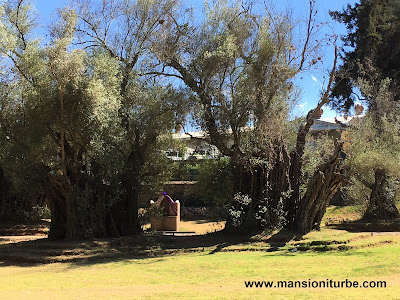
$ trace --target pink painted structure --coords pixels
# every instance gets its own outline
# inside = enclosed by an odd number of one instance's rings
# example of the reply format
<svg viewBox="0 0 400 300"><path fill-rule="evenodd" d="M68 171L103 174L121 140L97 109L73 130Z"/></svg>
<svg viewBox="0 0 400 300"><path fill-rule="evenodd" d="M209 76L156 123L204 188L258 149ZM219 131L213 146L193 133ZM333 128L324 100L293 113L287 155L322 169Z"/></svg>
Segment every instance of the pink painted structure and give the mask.
<svg viewBox="0 0 400 300"><path fill-rule="evenodd" d="M168 195L164 194L159 198L157 202L150 201L150 206L158 206L164 209L163 210L165 215L160 217L154 217L154 216L150 218L151 224L151 230L168 231L179 231L180 223L180 201L173 201Z"/></svg>

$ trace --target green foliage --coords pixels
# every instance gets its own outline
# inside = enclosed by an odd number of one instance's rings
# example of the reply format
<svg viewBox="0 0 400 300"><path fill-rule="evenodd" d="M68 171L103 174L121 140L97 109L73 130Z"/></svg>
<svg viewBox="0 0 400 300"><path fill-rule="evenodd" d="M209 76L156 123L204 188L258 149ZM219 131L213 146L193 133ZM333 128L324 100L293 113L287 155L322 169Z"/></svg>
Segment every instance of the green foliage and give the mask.
<svg viewBox="0 0 400 300"><path fill-rule="evenodd" d="M289 13L273 14L268 7L262 15L240 2L216 1L204 8L205 19L200 25L191 21L188 11L175 0L99 1L75 0L73 5L77 9L59 8L57 17L49 28L49 40L41 41L31 38L34 27L34 12L25 0L9 0L0 6L0 53L10 72L1 72L0 134L1 142L0 162L14 197L29 199L30 207L44 194L52 210L53 221L59 217L68 238L91 237L109 233L118 234L138 233L138 199L142 189L157 190L171 175L166 158L163 154L175 124L184 120L190 107L196 124L206 131L208 141L229 158L205 161L199 164L174 166L181 178L197 179L202 201L219 206L229 206L237 189L254 198L254 207L266 199L268 187L275 186L268 174L278 163L280 156L288 158L286 144L292 142L294 136L286 137L293 125L287 122L290 107L295 97L294 76L302 70L312 45L294 46L294 24ZM259 212L280 215L282 200L274 210ZM250 207L249 224L255 225L254 210ZM178 89L176 78L181 79L187 88ZM286 191L279 191L279 197L273 201L285 196ZM309 158L310 165L314 166L317 160ZM179 153L186 150L178 144ZM307 39L314 29L309 27ZM162 76L175 79L168 82ZM240 179L234 178L233 171Z"/></svg>
<svg viewBox="0 0 400 300"><path fill-rule="evenodd" d="M316 136L309 136L308 138L303 157L304 161L303 167L304 179L305 185L313 175L319 166L327 160L333 153L335 147L334 144L334 139L327 134L329 133L323 133Z"/></svg>
<svg viewBox="0 0 400 300"><path fill-rule="evenodd" d="M33 222L41 221L43 219L50 219L51 217L51 212L48 206L47 205L43 206L42 206L34 205L31 210L24 210L20 212L24 215L24 216L22 220L24 221Z"/></svg>
<svg viewBox="0 0 400 300"><path fill-rule="evenodd" d="M370 107L363 121L354 122L355 127L350 133L350 155L348 161L357 179L371 189L370 204L366 213L366 217L391 218L397 218L399 214L393 202L396 185L392 178L396 178L400 175L399 138L399 129L398 87L400 83L399 62L399 48L400 2L396 0L381 1L375 0L363 0L353 6L349 5L344 11L330 13L334 18L347 26L348 34L344 39L345 45L351 47L345 54L343 64L337 73L335 86L331 95L334 99L333 106L340 110L348 110L355 102L354 88L358 87Z"/></svg>
<svg viewBox="0 0 400 300"><path fill-rule="evenodd" d="M180 160L182 161L177 161L171 162L170 166L171 174L171 180L178 181L194 181L198 180L199 175L199 171L204 161L188 161Z"/></svg>
<svg viewBox="0 0 400 300"><path fill-rule="evenodd" d="M255 213L255 218L261 228L267 232L272 232L270 231L276 230L283 229L287 223L287 213L284 208L284 197L287 197L287 195L282 195L284 196L280 198L276 207L270 206L267 199L263 199L257 207Z"/></svg>
<svg viewBox="0 0 400 300"><path fill-rule="evenodd" d="M399 214L395 206L394 201L398 192L398 181L395 179L400 177L400 155L399 110L395 101L395 97L390 87L391 79L387 79L372 85L367 81L360 81L359 84L366 95L373 99L373 108L368 112L364 118L357 119L349 133L349 156L346 163L352 168L353 182L360 182L371 190L369 200L369 205L365 215L366 218L397 218ZM354 192L362 195L366 193L365 189L356 184L354 187L348 189L349 196Z"/></svg>
<svg viewBox="0 0 400 300"><path fill-rule="evenodd" d="M231 226L230 230L241 232L251 232L261 228L262 229L270 232L270 231L283 228L287 223L286 214L288 213L284 211L283 200L281 197L277 206L273 207L268 203L268 199L264 199L264 201L260 201L256 207L251 198L247 195L243 195L239 193L236 193L233 198L232 205L229 210L230 219L231 223L226 226Z"/></svg>
<svg viewBox="0 0 400 300"><path fill-rule="evenodd" d="M234 181L232 168L230 159L226 157L222 158L205 160L199 165L199 172L197 184L197 188L198 192L204 200L204 202L212 206L222 206L227 207L230 205L234 190Z"/></svg>
<svg viewBox="0 0 400 300"><path fill-rule="evenodd" d="M370 85L378 84L387 77L392 79L393 89L394 93L400 82L400 78L399 65L400 67L399 53L400 9L400 1L396 0L362 0L352 6L349 4L346 9L340 12L331 12L331 16L336 20L346 25L348 31L347 35L343 38L345 46L349 46L344 53L344 64L340 67L336 76L335 85L331 95L335 99L332 103L333 107L338 110L349 110L356 100L353 88L358 87L358 80L360 76L369 81ZM366 76L362 74L364 69L370 69L371 64L375 70ZM367 101L374 100L367 97Z"/></svg>
<svg viewBox="0 0 400 300"><path fill-rule="evenodd" d="M4 171L7 182L11 186L7 201L17 208L28 211L40 202L45 194L48 201L61 201L56 207L60 210L55 215L67 214L70 235L79 234L83 237L104 235L107 230L105 222L112 206L124 199L131 189L140 190L142 185L154 189L160 186L168 175L167 160L161 151L174 125L183 100L182 93L167 85L158 85L147 78L140 78L131 58L143 50L143 38L154 30L151 26L135 24L137 34L121 40L117 37L122 33L111 30L114 35L112 49L118 51L121 46L125 57L117 57L105 42L81 48L72 44L83 16L90 11L83 11L81 6L76 6L80 11L66 8L58 10L58 17L50 27L48 46L32 38L31 33L34 28L33 11L26 1L9 1L0 6L0 32L3 38L0 42L1 64L11 68L11 74L0 72L0 163ZM126 17L136 9L145 21L151 14L152 22L160 16L154 14L160 7L158 2L138 1L133 5L124 2L124 7L119 7ZM57 191L57 184L64 185L60 194L50 199L49 181ZM86 20L90 22L101 13L96 6ZM70 199L71 204L62 203L63 199ZM100 19L98 25L108 20ZM65 177L55 184L61 175ZM118 30L131 30L123 27ZM91 27L91 31L99 28Z"/></svg>
<svg viewBox="0 0 400 300"><path fill-rule="evenodd" d="M365 208L369 202L369 198L372 191L368 187L355 177L354 176L350 178L349 182L346 186L342 188L342 192L344 197L344 203L347 205L361 205ZM371 172L364 172L359 176L362 176L361 180L365 182L373 182L374 178Z"/></svg>
<svg viewBox="0 0 400 300"><path fill-rule="evenodd" d="M156 54L164 62L165 66L172 67L178 72L195 99L193 111L196 124L210 133L212 142L225 155L232 156L232 151L242 152L247 154L265 150L259 149L284 135L286 126L282 126L286 121L294 90L292 80L298 66L292 57L294 48L291 34L293 29L289 16L284 14L274 16L268 11L262 17L236 2L216 1L205 6L205 19L200 26L191 22L170 27L165 27L163 32L165 36L157 43ZM227 130L232 131L232 136L226 135Z"/></svg>
<svg viewBox="0 0 400 300"><path fill-rule="evenodd" d="M348 163L356 168L357 172L361 174L367 172L380 169L385 170L385 173L396 178L400 175L400 134L398 128L400 121L397 106L394 101L393 96L389 89L390 84L390 80L385 80L381 82L379 90L376 90L368 84L364 84L363 90L369 95L374 98L375 106L374 110L369 111L366 116L358 121L354 128L349 131L350 146Z"/></svg>
<svg viewBox="0 0 400 300"><path fill-rule="evenodd" d="M152 205L147 209L146 213L148 216L158 218L168 215L165 211L164 208L158 205Z"/></svg>
<svg viewBox="0 0 400 300"><path fill-rule="evenodd" d="M180 157L184 158L185 155L187 150L187 146L185 144L181 143L179 143L178 146L178 152Z"/></svg>
<svg viewBox="0 0 400 300"><path fill-rule="evenodd" d="M234 185L233 184L233 175L229 157L222 157L224 158L187 161L178 161L170 162L169 167L171 174L171 180L176 181L196 181L194 189L194 193L180 195L179 198L184 203L191 203L188 205L202 206L206 205L212 207L216 206L221 207L228 207L232 201Z"/></svg>

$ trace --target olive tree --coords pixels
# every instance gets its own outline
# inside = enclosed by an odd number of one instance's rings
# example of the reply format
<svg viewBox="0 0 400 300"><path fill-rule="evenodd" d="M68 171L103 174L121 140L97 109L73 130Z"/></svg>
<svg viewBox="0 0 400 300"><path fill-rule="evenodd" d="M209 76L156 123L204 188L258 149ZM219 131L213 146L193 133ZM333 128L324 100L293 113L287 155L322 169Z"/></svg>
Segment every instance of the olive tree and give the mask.
<svg viewBox="0 0 400 300"><path fill-rule="evenodd" d="M366 116L356 122L350 132L349 139L350 145L348 162L354 173L354 177L370 189L369 203L363 218L370 219L395 219L400 217L399 212L395 204L395 200L400 168L399 148L400 142L399 127L400 121L398 115L399 108L390 89L391 89L391 79L381 80L381 82L378 89L361 80L359 83L364 93L369 97L374 99L374 108L367 112Z"/></svg>
<svg viewBox="0 0 400 300"><path fill-rule="evenodd" d="M1 37L0 46L0 62L1 66L0 75L0 153L1 208L0 219L18 217L20 211L28 211L30 206L37 204L42 204L43 188L43 182L39 180L38 174L46 173L46 168L37 159L43 152L43 148L40 144L39 132L45 130L44 122L36 122L38 117L33 115L37 108L28 100L39 92L31 88L35 84L46 81L45 77L40 80L37 75L41 73L45 64L42 54L38 47L39 41L32 38L32 34L35 23L36 16L31 6L26 5L24 1L3 2L0 8L0 33ZM25 176L20 176L21 169L25 172ZM43 95L48 93L43 89Z"/></svg>
<svg viewBox="0 0 400 300"><path fill-rule="evenodd" d="M301 194L303 156L306 137L317 113L322 106L329 102L328 96L334 77L337 55L330 75L326 90L316 108L310 111L305 120L298 129L296 144L293 151L289 154L287 144L288 128L287 123L290 104L294 94L294 77L307 67L316 63L319 58L311 56L316 44L311 43L317 27L314 21L314 1L310 1L304 39L301 44L296 44L294 37L294 24L288 13L275 14L267 9L263 17L252 12L251 7L236 2L229 6L226 1L216 1L211 5L205 5L205 21L200 24L193 23L186 15L179 16L170 14L163 24L163 29L154 43L153 50L155 54L154 65L160 66L156 74L180 79L191 91L195 100L195 116L198 125L208 133L207 141L217 147L223 155L230 157L234 173L236 191L252 200L246 212L254 222L253 226L259 226L254 218L261 206L266 208L266 224L271 227L286 213L287 226L305 232L311 230L315 223L319 224L330 198L341 185L342 177L338 171L340 162L340 145L331 158L318 169L306 195Z"/></svg>
<svg viewBox="0 0 400 300"><path fill-rule="evenodd" d="M110 60L115 62L118 78L120 101L119 116L125 140L121 145L123 156L122 184L124 193L116 207L115 212L121 222L118 226L122 234L139 233L138 210L139 194L144 183L150 178L166 172L155 162L160 162L160 139L172 129L183 97L180 92L167 85L156 84L154 80L143 75L146 71L150 48L150 42L156 32L162 25L165 18L176 7L176 1L167 0L163 1L140 0L136 1L76 1L79 19L77 30L80 37L78 44L90 49L103 52Z"/></svg>
<svg viewBox="0 0 400 300"><path fill-rule="evenodd" d="M105 235L109 230L110 224L107 209L111 204L113 195L102 196L110 183L105 178L95 177L96 160L105 162L104 156L113 154L117 157L118 153L112 143L119 138L118 125L119 93L113 93L111 78L113 74L101 64L101 55L93 54L89 55L81 50L70 48L75 31L76 13L70 9L59 10L59 19L51 26L50 33L51 38L48 46L41 46L40 41L32 39L29 33L34 25L30 19L31 8L23 1L5 3L2 17L2 28L7 38L3 40L1 54L7 59L6 64L11 67L9 77L3 77L5 84L9 89L3 89L1 116L2 142L6 140L6 146L2 149L6 170L6 177L16 191L22 186L26 190L34 190L37 185L40 193L46 200L50 207L52 215L50 238L78 238ZM103 168L112 169L112 159ZM23 195L17 199L19 203L25 201ZM107 154L100 152L101 148L107 148Z"/></svg>
<svg viewBox="0 0 400 300"><path fill-rule="evenodd" d="M398 127L397 112L399 77L398 66L399 62L398 57L399 1L395 0L384 1L370 0L363 0L353 5L348 5L344 10L329 13L334 19L346 25L347 33L342 39L346 47L342 53L343 63L338 69L334 86L331 95L332 100L331 104L338 111L348 111L358 101L363 100L368 106L368 111L365 119L352 134L352 150L353 160L351 165L358 179L371 189L370 204L365 216L369 218L398 218L398 212L393 202L393 179L397 177L396 171L398 159L395 157L398 150L395 143ZM357 89L361 92L361 96L357 94Z"/></svg>

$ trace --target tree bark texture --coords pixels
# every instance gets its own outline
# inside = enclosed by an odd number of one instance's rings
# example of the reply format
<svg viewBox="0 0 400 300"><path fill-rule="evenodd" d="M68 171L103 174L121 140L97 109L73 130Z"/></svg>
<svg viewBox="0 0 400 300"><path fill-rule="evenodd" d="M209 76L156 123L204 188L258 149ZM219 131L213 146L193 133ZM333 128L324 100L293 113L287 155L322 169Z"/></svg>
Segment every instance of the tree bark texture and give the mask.
<svg viewBox="0 0 400 300"><path fill-rule="evenodd" d="M69 184L69 181L66 180L64 176L48 174L47 180L45 184L46 195L46 199L48 203L49 207L51 211L51 223L50 227L49 238L54 240L59 239L63 239L67 237L67 223L66 198L71 196L71 192Z"/></svg>
<svg viewBox="0 0 400 300"><path fill-rule="evenodd" d="M9 185L5 177L4 171L0 165L0 222L4 220L6 216L6 212L9 205L9 194L8 196Z"/></svg>
<svg viewBox="0 0 400 300"><path fill-rule="evenodd" d="M383 169L376 169L375 172L375 182L372 187L372 190L370 196L370 202L366 212L362 218L367 219L390 220L400 218L400 214L396 206L394 201L395 197L394 193L391 187L391 183L389 178Z"/></svg>
<svg viewBox="0 0 400 300"><path fill-rule="evenodd" d="M287 218L288 217L281 214L286 211L284 205L287 199L290 195L291 185L289 174L290 164L290 157L287 151L285 144L281 144L277 149L277 156L275 164L271 170L268 175L268 197L267 206L270 207L269 212L269 222L270 226L274 227L279 224L281 218L283 217Z"/></svg>
<svg viewBox="0 0 400 300"><path fill-rule="evenodd" d="M342 160L340 156L342 149L342 144L338 144L333 154L328 161L321 166L315 173L313 177L308 184L306 192L300 201L295 219L291 226L292 229L302 233L307 233L314 229L319 229L322 219L330 200L343 184L345 177L344 171L341 166Z"/></svg>
<svg viewBox="0 0 400 300"><path fill-rule="evenodd" d="M49 174L45 186L46 199L49 205L51 212L51 222L49 239L66 239L71 240L92 238L105 236L109 231L111 224L107 222L109 210L107 210L106 199L100 198L98 194L90 193L89 183L85 177L73 180L69 177L62 175L55 175Z"/></svg>
<svg viewBox="0 0 400 300"><path fill-rule="evenodd" d="M258 204L266 205L268 209L267 224L271 227L281 226L280 222L284 216L286 220L286 228L303 233L306 233L316 228L319 228L322 218L331 199L344 183L346 179L346 171L342 164L342 143L337 141L333 155L324 163L318 167L313 177L308 183L306 191L302 196L301 188L304 183L302 173L304 148L306 141L306 136L314 120L314 111L312 111L307 118L307 122L299 129L296 147L289 156L284 143L274 149L275 153L272 167L262 166L253 167L251 170L243 168L238 175L240 178L238 188L238 192L249 195L253 199L251 207L253 213L257 210ZM236 169L240 169L239 165Z"/></svg>
<svg viewBox="0 0 400 300"><path fill-rule="evenodd" d="M140 173L143 167L143 153L138 146L133 148L127 160L125 173L122 179L124 190L123 196L121 198L111 209L112 214L111 219L118 231L119 235L125 235L140 234L140 225L138 217L138 206L141 183L141 178Z"/></svg>
<svg viewBox="0 0 400 300"><path fill-rule="evenodd" d="M112 224L117 229L118 235L124 236L129 235L135 235L140 233L140 226L138 216L138 208L139 192L137 184L135 182L134 178L130 177L124 179L125 192L123 197L112 207L111 212L111 218Z"/></svg>

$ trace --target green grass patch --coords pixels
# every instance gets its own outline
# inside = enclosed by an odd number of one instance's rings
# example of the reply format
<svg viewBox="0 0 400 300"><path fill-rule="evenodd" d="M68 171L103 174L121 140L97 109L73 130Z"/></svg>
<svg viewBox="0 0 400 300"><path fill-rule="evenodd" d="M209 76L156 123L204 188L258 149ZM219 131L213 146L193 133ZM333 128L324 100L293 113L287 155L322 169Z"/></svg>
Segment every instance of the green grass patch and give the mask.
<svg viewBox="0 0 400 300"><path fill-rule="evenodd" d="M365 210L365 206L363 205L345 206L336 206L332 205L327 208L327 209L322 222L322 225L326 224L338 224L342 222L354 221L357 220L361 219L363 215Z"/></svg>
<svg viewBox="0 0 400 300"><path fill-rule="evenodd" d="M378 297L382 299L396 299L400 293L400 244L392 244L373 248L336 252L317 253L313 252L299 252L295 253L281 252L227 252L186 254L142 259L130 259L114 262L99 262L88 264L60 263L27 267L15 266L5 266L1 268L0 299L34 298L97 299L101 298L140 299L285 299L372 299ZM328 279L341 280L347 279L354 280L387 280L387 288L377 289L253 289L245 288L244 280L324 280Z"/></svg>
<svg viewBox="0 0 400 300"><path fill-rule="evenodd" d="M323 226L321 231L315 231L303 236L286 231L261 234L254 236L236 236L218 233L188 237L165 237L153 234L136 237L70 242L52 242L45 239L35 240L35 236L23 237L0 237L0 299L39 299L44 298L63 299L249 299L398 299L400 294L400 232L380 232L371 224L371 231L344 230L338 226ZM333 289L246 288L244 282L256 280L275 281L281 280L294 281L310 280L322 281L331 280L386 281L388 287L379 289L347 288ZM352 215L355 221L363 213L354 207L329 207L327 218L342 218L344 225L355 226L353 222L346 223L345 219ZM185 229L202 233L213 232L222 228L224 224L199 220L182 223Z"/></svg>

